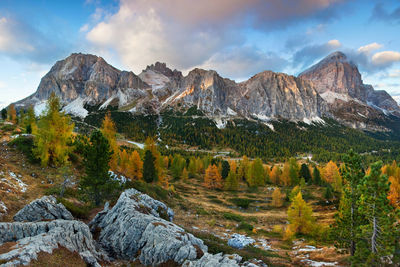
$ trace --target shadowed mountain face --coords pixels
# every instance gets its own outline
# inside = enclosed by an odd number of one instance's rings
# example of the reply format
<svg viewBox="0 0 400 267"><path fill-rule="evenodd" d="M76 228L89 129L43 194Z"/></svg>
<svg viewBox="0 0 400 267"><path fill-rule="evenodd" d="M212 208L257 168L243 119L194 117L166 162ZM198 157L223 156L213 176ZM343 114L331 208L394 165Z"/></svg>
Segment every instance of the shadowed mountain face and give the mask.
<svg viewBox="0 0 400 267"><path fill-rule="evenodd" d="M322 117L332 117L357 128L383 130L379 126L366 123L371 117L376 121L383 120L388 115L400 116L400 109L396 102L384 91L375 91L372 86L363 84L360 74L356 66L342 52L335 52L297 77L270 71L265 71L255 75L248 80L240 83L221 77L217 72L210 70L194 69L185 76L179 71L168 68L165 63L156 63L149 66L138 75L131 72L121 71L111 66L103 59L94 55L74 54L63 60L57 62L42 79L36 92L29 97L16 103L17 108L24 108L30 105L40 106L53 91L61 98L66 112L81 117L87 116L86 104L101 110L111 105L122 111L143 114L158 114L164 110L186 110L194 106L207 116L226 120L236 117L253 118L265 121L273 119L284 119L309 122L320 121Z"/></svg>

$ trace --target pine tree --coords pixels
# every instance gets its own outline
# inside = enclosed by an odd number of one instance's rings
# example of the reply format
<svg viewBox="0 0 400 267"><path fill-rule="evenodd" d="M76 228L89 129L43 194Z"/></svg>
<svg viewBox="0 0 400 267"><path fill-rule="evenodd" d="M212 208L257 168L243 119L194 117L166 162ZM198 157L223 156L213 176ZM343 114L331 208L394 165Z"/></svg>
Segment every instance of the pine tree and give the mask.
<svg viewBox="0 0 400 267"><path fill-rule="evenodd" d="M157 174L154 162L154 158L151 151L150 150L146 150L144 159L143 168L143 179L148 183L150 183L158 180Z"/></svg>
<svg viewBox="0 0 400 267"><path fill-rule="evenodd" d="M398 234L394 209L389 203L387 196L390 189L388 182L387 176L381 174L382 162L372 164L370 173L363 178L358 188L361 195L358 202L359 208L359 213L365 218L364 223L360 228L360 233L356 245L356 251L353 260L354 264L365 264L375 266L380 266L384 265L383 259L393 254L397 242Z"/></svg>
<svg viewBox="0 0 400 267"><path fill-rule="evenodd" d="M358 202L360 195L358 189L358 185L364 176L364 172L361 159L359 155L352 151L351 151L343 157L344 165L342 169L341 169L343 177L346 182L340 202L338 213L336 216L334 230L336 238L335 238L337 246L349 249L351 255L353 256L356 250L356 244L357 240L356 237L359 230L360 222L360 217L358 213Z"/></svg>
<svg viewBox="0 0 400 267"><path fill-rule="evenodd" d="M119 148L117 144L116 137L116 127L111 117L111 113L107 111L107 113L103 120L101 130L102 133L108 141L111 149L113 152L112 157L110 163L110 168L115 171L117 170L118 166Z"/></svg>
<svg viewBox="0 0 400 267"><path fill-rule="evenodd" d="M299 178L304 178L305 181L308 185L311 181L311 175L310 171L308 167L304 162L301 166L299 176L301 177Z"/></svg>
<svg viewBox="0 0 400 267"><path fill-rule="evenodd" d="M312 209L303 199L300 191L292 200L291 204L288 210L288 218L289 224L288 228L291 233L298 234L310 234L313 228L315 221L315 217L314 219Z"/></svg>
<svg viewBox="0 0 400 267"><path fill-rule="evenodd" d="M272 194L272 206L277 207L281 207L283 204L283 195L278 187L276 188L275 188Z"/></svg>
<svg viewBox="0 0 400 267"><path fill-rule="evenodd" d="M8 119L7 118L7 111L4 107L1 111L1 118L4 120Z"/></svg>
<svg viewBox="0 0 400 267"><path fill-rule="evenodd" d="M325 186L324 198L329 201L333 198L332 186L329 184L327 184L326 188Z"/></svg>
<svg viewBox="0 0 400 267"><path fill-rule="evenodd" d="M204 177L204 183L205 187L212 189L221 189L223 185L222 184L222 178L218 170L218 168L217 166L213 164L214 165L209 165L207 169L206 168L206 173Z"/></svg>
<svg viewBox="0 0 400 267"><path fill-rule="evenodd" d="M59 111L61 107L58 97L53 93L52 93L47 103L46 111L40 119L37 125L33 130L35 137L34 141L35 147L33 150L34 155L41 161L42 166L48 165L49 163L58 166L63 165L67 163L69 153L73 150L68 144L72 135L74 125L71 121L70 117Z"/></svg>
<svg viewBox="0 0 400 267"><path fill-rule="evenodd" d="M113 152L111 150L107 140L100 131L94 131L91 136L89 144L84 147L84 158L85 174L80 181L80 185L84 192L88 195L90 199L94 201L97 206L112 195L118 187L118 182L113 180L110 176L109 171L109 163Z"/></svg>
<svg viewBox="0 0 400 267"><path fill-rule="evenodd" d="M136 180L141 180L143 177L143 162L140 157L139 153L136 150L131 153L129 160L128 172L128 176L131 177Z"/></svg>
<svg viewBox="0 0 400 267"><path fill-rule="evenodd" d="M321 177L320 172L317 166L315 166L313 172L313 183L316 185L322 185L322 181Z"/></svg>
<svg viewBox="0 0 400 267"><path fill-rule="evenodd" d="M230 166L228 161L224 160L223 160L221 164L222 164L222 168L221 173L222 179L226 179L228 175L230 170Z"/></svg>

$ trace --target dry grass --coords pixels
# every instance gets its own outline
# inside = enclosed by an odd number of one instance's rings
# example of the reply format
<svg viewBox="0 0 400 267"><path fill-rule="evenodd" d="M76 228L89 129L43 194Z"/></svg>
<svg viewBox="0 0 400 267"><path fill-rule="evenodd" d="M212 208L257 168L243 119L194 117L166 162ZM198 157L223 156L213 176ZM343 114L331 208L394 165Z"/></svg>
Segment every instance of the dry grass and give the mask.
<svg viewBox="0 0 400 267"><path fill-rule="evenodd" d="M87 267L86 263L82 260L78 253L69 251L68 249L61 247L52 251L52 255L44 252L39 253L37 260L31 262L29 266L36 267L57 267L61 266L70 267Z"/></svg>

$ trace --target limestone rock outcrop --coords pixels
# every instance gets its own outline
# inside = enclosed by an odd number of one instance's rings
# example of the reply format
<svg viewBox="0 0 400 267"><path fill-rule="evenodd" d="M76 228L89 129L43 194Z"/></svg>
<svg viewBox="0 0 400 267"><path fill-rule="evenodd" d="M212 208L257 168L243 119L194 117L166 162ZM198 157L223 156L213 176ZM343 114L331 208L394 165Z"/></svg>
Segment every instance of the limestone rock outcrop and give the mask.
<svg viewBox="0 0 400 267"><path fill-rule="evenodd" d="M181 264L186 260L193 260L201 258L207 251L207 248L202 241L171 222L173 215L172 211L166 205L147 196L134 189L129 189L122 193L115 206L110 209L107 208L96 216L90 224L91 230L98 235L98 241L107 252L114 258L134 261L138 260L145 265L156 265L170 261Z"/></svg>
<svg viewBox="0 0 400 267"><path fill-rule="evenodd" d="M97 249L88 226L82 222L65 220L55 220L48 222L28 222L0 223L0 246L7 244L9 242L16 242L9 252L0 254L0 262L6 262L1 266L9 266L26 265L36 258L40 252L45 252L50 253L56 248L63 247L72 252L77 252L85 262L91 266L100 266L98 260L108 260L107 256Z"/></svg>
<svg viewBox="0 0 400 267"><path fill-rule="evenodd" d="M47 220L55 220L57 219L72 220L74 219L71 213L65 208L63 204L57 202L56 198L52 196L44 196L43 198L37 199L33 201L17 212L15 216L13 217L14 221L25 222L31 222Z"/></svg>

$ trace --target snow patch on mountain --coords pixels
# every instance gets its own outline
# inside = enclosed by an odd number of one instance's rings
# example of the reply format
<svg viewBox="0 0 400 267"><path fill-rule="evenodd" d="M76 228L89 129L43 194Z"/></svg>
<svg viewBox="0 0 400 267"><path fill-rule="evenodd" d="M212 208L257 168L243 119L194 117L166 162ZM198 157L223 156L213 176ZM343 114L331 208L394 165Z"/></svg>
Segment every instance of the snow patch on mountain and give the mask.
<svg viewBox="0 0 400 267"><path fill-rule="evenodd" d="M337 99L347 102L351 100L352 98L349 96L345 94L342 94L331 91L327 91L319 95L325 100L325 101L331 104L335 102L336 98Z"/></svg>
<svg viewBox="0 0 400 267"><path fill-rule="evenodd" d="M317 116L309 118L305 118L304 117L303 122L309 125L311 125L313 123L325 124L325 121L319 117Z"/></svg>
<svg viewBox="0 0 400 267"><path fill-rule="evenodd" d="M391 97L398 103L399 107L400 105L400 95L396 95L394 96Z"/></svg>
<svg viewBox="0 0 400 267"><path fill-rule="evenodd" d="M100 107L99 110L101 110L107 108L107 107L112 101L115 97L116 96L112 96L104 102Z"/></svg>
<svg viewBox="0 0 400 267"><path fill-rule="evenodd" d="M46 109L47 105L47 101L43 101L36 103L34 106L34 112L36 116L39 116L43 114Z"/></svg>
<svg viewBox="0 0 400 267"><path fill-rule="evenodd" d="M237 114L235 111L228 107L227 110L227 114L231 116L236 116Z"/></svg>
<svg viewBox="0 0 400 267"><path fill-rule="evenodd" d="M132 141L126 141L129 143L135 145L141 149L144 149L145 145L145 144Z"/></svg>
<svg viewBox="0 0 400 267"><path fill-rule="evenodd" d="M88 115L88 111L84 108L85 100L80 97L79 97L73 101L63 108L63 110L65 113L73 115L79 117L84 118Z"/></svg>

